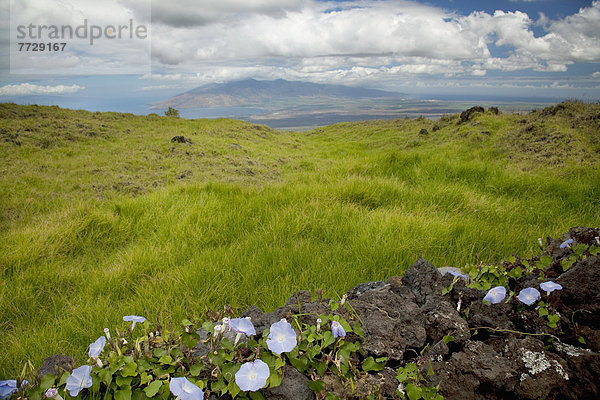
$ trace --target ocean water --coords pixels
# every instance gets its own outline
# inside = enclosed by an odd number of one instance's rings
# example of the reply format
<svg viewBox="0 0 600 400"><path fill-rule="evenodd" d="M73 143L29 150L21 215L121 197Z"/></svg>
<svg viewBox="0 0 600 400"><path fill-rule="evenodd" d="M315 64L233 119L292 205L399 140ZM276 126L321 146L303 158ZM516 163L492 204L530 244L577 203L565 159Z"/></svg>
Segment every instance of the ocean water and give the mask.
<svg viewBox="0 0 600 400"><path fill-rule="evenodd" d="M458 113L475 105L480 105L486 108L493 106L499 107L503 112L525 112L557 103L560 99L517 98L513 99L500 98L496 100L491 99L446 98L442 99L403 99L374 102L352 101L328 108L317 106L313 109L306 106L276 110L270 110L265 107L220 107L185 109L179 109L180 116L187 119L210 118L232 118L269 126L275 129L290 130L290 129L301 130L343 122L382 119L416 118L421 116L435 120L446 114ZM87 96L79 94L71 97L57 96L23 96L3 100L23 104L56 105L64 108L103 112L108 111L130 113L138 115L147 115L153 113L164 116L165 109L152 109L152 105L163 98L148 97L143 94L121 98L113 96Z"/></svg>

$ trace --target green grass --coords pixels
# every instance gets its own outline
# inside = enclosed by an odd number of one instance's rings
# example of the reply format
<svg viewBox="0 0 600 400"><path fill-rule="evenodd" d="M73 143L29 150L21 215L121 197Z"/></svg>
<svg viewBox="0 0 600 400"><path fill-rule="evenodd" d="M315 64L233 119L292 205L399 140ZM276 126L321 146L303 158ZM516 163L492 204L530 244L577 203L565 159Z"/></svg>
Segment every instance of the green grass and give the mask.
<svg viewBox="0 0 600 400"><path fill-rule="evenodd" d="M0 104L0 336L0 380L14 377L28 359L38 366L45 356L57 353L72 354L82 363L89 345L105 328L123 326L122 315L139 314L168 323L230 305L238 312L253 304L267 311L279 306L294 290L322 288L327 296L339 296L356 284L400 274L421 255L438 266L461 266L479 261L496 262L514 252L527 257L537 251L537 237L558 236L574 225L600 226L599 105L573 102L525 115L478 114L471 123L458 124L458 116L447 116L434 123L424 119L345 123L301 133L275 131L264 127L231 120L185 120L164 117L63 110L59 108ZM176 134L192 139L192 145L170 142ZM418 135L420 128L429 129L429 136Z"/></svg>

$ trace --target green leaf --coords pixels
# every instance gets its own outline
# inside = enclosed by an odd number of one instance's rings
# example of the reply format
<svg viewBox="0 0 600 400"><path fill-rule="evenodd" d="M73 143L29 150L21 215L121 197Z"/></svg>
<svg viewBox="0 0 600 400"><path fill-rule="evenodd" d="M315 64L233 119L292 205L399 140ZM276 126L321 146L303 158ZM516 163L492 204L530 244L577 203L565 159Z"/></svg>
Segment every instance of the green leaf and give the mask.
<svg viewBox="0 0 600 400"><path fill-rule="evenodd" d="M221 340L221 346L225 349L229 351L233 351L234 347L232 342L229 339L225 338Z"/></svg>
<svg viewBox="0 0 600 400"><path fill-rule="evenodd" d="M313 381L309 381L307 384L307 385L309 388L311 390L316 393L317 393L321 392L324 388L325 384L322 380L317 380Z"/></svg>
<svg viewBox="0 0 600 400"><path fill-rule="evenodd" d="M588 247L587 245L583 244L576 244L570 247L572 248L572 249L575 254L578 258L580 258Z"/></svg>
<svg viewBox="0 0 600 400"><path fill-rule="evenodd" d="M431 363L429 363L429 367L428 369L427 376L431 376L435 375L435 372L434 371Z"/></svg>
<svg viewBox="0 0 600 400"><path fill-rule="evenodd" d="M447 344L454 341L455 340L454 336L450 335L445 335L443 338L444 343Z"/></svg>
<svg viewBox="0 0 600 400"><path fill-rule="evenodd" d="M328 393L327 394L325 400L340 400L340 398L332 393L330 392Z"/></svg>
<svg viewBox="0 0 600 400"><path fill-rule="evenodd" d="M522 268L518 266L513 268L508 272L509 277L513 278L514 279L519 279L523 276Z"/></svg>
<svg viewBox="0 0 600 400"><path fill-rule="evenodd" d="M219 392L226 388L226 386L223 380L224 379L219 379L218 381L214 382L211 383L211 390L214 392Z"/></svg>
<svg viewBox="0 0 600 400"><path fill-rule="evenodd" d="M411 383L408 383L405 388L406 393L409 399L412 400L417 400L421 398L422 396L422 389L419 387Z"/></svg>
<svg viewBox="0 0 600 400"><path fill-rule="evenodd" d="M158 358L163 357L163 356L168 355L168 353L165 349L158 347L153 350L153 352L154 356Z"/></svg>
<svg viewBox="0 0 600 400"><path fill-rule="evenodd" d="M227 389L230 395L234 398L241 392L241 390L237 385L235 382L235 380L231 380L228 384Z"/></svg>
<svg viewBox="0 0 600 400"><path fill-rule="evenodd" d="M273 371L270 375L267 383L269 386L270 387L276 387L280 385L281 385L282 378L278 375L277 371Z"/></svg>
<svg viewBox="0 0 600 400"><path fill-rule="evenodd" d="M62 386L66 384L66 381L71 374L68 372L64 372L61 377L57 386Z"/></svg>
<svg viewBox="0 0 600 400"><path fill-rule="evenodd" d="M335 339L330 331L326 331L323 336L324 336L323 339L322 348L324 349L335 342Z"/></svg>
<svg viewBox="0 0 600 400"><path fill-rule="evenodd" d="M586 344L586 343L585 339L581 336L579 336L578 341L579 343Z"/></svg>
<svg viewBox="0 0 600 400"><path fill-rule="evenodd" d="M559 315L553 314L555 315L549 315L547 316L548 320L549 321L547 325L552 328L556 328L557 327L557 323L560 319Z"/></svg>
<svg viewBox="0 0 600 400"><path fill-rule="evenodd" d="M596 246L590 246L589 250L588 250L590 254L594 256L598 256L600 253L600 247Z"/></svg>
<svg viewBox="0 0 600 400"><path fill-rule="evenodd" d="M359 336L359 337L364 338L365 334L364 335L364 331L361 326L358 322L355 322L353 325L353 332Z"/></svg>
<svg viewBox="0 0 600 400"><path fill-rule="evenodd" d="M540 258L540 260L541 264L545 267L549 267L551 264L553 260L553 259L551 256L547 255L542 255Z"/></svg>
<svg viewBox="0 0 600 400"><path fill-rule="evenodd" d="M235 377L235 375L238 371L240 369L241 365L237 364L228 364L223 367L223 377L229 382L234 381Z"/></svg>
<svg viewBox="0 0 600 400"><path fill-rule="evenodd" d="M130 387L133 378L129 377L126 378L121 376L117 376L115 380L116 383L119 388L121 388Z"/></svg>
<svg viewBox="0 0 600 400"><path fill-rule="evenodd" d="M190 374L195 377L199 376L200 374L204 369L204 367L202 363L198 363L193 365L190 367Z"/></svg>
<svg viewBox="0 0 600 400"><path fill-rule="evenodd" d="M320 362L316 364L315 369L318 375L322 376L324 375L327 368L327 364L324 362Z"/></svg>
<svg viewBox="0 0 600 400"><path fill-rule="evenodd" d="M128 389L124 389L115 391L115 395L114 396L115 400L131 400L132 396L132 393L131 388L126 388Z"/></svg>
<svg viewBox="0 0 600 400"><path fill-rule="evenodd" d="M381 371L385 365L385 361L381 362L376 361L370 356L363 361L362 366L363 371L367 372L370 371Z"/></svg>
<svg viewBox="0 0 600 400"><path fill-rule="evenodd" d="M405 382L408 377L408 373L407 372L404 368L400 367L398 370L396 378L401 383Z"/></svg>
<svg viewBox="0 0 600 400"><path fill-rule="evenodd" d="M308 360L306 357L296 358L292 358L288 357L288 361L289 360L291 365L299 371L299 372L304 373L308 365Z"/></svg>
<svg viewBox="0 0 600 400"><path fill-rule="evenodd" d="M103 369L98 372L98 376L101 380L106 386L109 386L112 380L112 374L111 374L109 369Z"/></svg>
<svg viewBox="0 0 600 400"><path fill-rule="evenodd" d="M191 349L193 349L197 344L198 343L200 338L198 334L194 333L184 333L182 336L182 341L185 346Z"/></svg>
<svg viewBox="0 0 600 400"><path fill-rule="evenodd" d="M121 370L121 375L124 377L129 377L129 376L133 377L138 375L137 369L137 365L135 362L131 362L127 364L126 364L122 371Z"/></svg>
<svg viewBox="0 0 600 400"><path fill-rule="evenodd" d="M138 388L133 391L132 400L144 400L148 399L148 396L140 389Z"/></svg>
<svg viewBox="0 0 600 400"><path fill-rule="evenodd" d="M149 397L154 397L158 392L162 386L162 381L158 380L156 380L148 385L147 387L143 389L144 393Z"/></svg>
<svg viewBox="0 0 600 400"><path fill-rule="evenodd" d="M339 306L339 302L335 301L336 300L331 299L329 303L332 312L337 310Z"/></svg>
<svg viewBox="0 0 600 400"><path fill-rule="evenodd" d="M169 355L165 355L159 358L158 362L164 365L173 365L173 358Z"/></svg>
<svg viewBox="0 0 600 400"><path fill-rule="evenodd" d="M249 395L252 400L267 400L267 399L262 392L263 391L258 391L254 392L249 392Z"/></svg>
<svg viewBox="0 0 600 400"><path fill-rule="evenodd" d="M540 307L538 311L539 317L547 316L549 314L547 309L543 307Z"/></svg>
<svg viewBox="0 0 600 400"><path fill-rule="evenodd" d="M46 374L41 380L40 384L40 388L42 392L44 392L48 389L54 386L54 384L56 379L54 375L52 374Z"/></svg>

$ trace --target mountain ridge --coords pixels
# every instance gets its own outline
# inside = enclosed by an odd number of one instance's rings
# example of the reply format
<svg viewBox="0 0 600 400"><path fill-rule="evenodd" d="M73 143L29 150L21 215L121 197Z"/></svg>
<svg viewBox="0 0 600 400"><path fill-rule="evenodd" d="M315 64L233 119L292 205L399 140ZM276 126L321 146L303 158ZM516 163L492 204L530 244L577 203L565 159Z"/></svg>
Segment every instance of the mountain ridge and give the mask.
<svg viewBox="0 0 600 400"><path fill-rule="evenodd" d="M372 89L329 84L321 84L298 81L288 81L283 79L269 80L244 79L225 83L213 83L200 86L155 104L152 108L164 108L168 107L183 108L224 107L263 105L267 102L278 102L302 99L316 101L331 99L349 100L354 99L384 99L401 98L405 95L401 93Z"/></svg>

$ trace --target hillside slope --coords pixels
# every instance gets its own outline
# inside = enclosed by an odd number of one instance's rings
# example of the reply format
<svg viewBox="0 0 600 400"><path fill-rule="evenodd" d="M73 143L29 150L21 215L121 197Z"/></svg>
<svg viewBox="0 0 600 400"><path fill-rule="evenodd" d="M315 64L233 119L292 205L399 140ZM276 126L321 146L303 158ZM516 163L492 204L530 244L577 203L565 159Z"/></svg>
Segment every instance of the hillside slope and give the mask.
<svg viewBox="0 0 600 400"><path fill-rule="evenodd" d="M295 290L322 288L327 296L337 296L356 284L400 274L420 255L441 267L497 261L515 251L526 258L537 251L537 237L556 236L573 226L600 226L599 105L572 102L524 115L476 113L462 123L459 115L447 116L436 122L423 119L338 124L308 132L278 132L266 127L232 120L184 120L166 117L64 110L54 107L0 105L0 326L0 347L6 352L0 362L0 377L8 379L18 373L28 358L38 365L45 356L59 352L84 355L93 333L118 324L123 315L136 314L173 322L230 304L237 311L253 303L267 311L281 303Z"/></svg>

